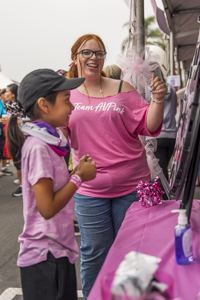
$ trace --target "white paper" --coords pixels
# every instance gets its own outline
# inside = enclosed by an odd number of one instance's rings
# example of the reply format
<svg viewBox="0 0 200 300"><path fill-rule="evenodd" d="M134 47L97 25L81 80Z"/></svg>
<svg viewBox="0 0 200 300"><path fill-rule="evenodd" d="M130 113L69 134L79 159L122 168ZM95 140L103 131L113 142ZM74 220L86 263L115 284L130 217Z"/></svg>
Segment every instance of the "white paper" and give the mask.
<svg viewBox="0 0 200 300"><path fill-rule="evenodd" d="M181 85L180 82L180 75L175 75L171 76L168 76L167 79L167 83L168 83L172 86L179 87Z"/></svg>

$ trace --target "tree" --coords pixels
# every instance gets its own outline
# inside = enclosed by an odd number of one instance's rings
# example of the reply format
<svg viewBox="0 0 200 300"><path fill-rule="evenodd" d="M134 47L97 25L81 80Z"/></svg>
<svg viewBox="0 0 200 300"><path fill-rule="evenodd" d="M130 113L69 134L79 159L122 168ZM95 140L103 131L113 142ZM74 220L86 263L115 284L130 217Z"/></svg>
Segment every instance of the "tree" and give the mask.
<svg viewBox="0 0 200 300"><path fill-rule="evenodd" d="M152 28L152 25L155 24L155 18L154 16L150 16L144 20L145 34L145 44L152 45L156 45L160 47L164 50L166 50L166 45L165 41L162 37L163 35L162 31L158 28ZM128 37L123 41L122 46L122 52L124 52L125 48L128 43L129 38ZM128 22L124 24L123 27L125 27L129 26L129 22Z"/></svg>

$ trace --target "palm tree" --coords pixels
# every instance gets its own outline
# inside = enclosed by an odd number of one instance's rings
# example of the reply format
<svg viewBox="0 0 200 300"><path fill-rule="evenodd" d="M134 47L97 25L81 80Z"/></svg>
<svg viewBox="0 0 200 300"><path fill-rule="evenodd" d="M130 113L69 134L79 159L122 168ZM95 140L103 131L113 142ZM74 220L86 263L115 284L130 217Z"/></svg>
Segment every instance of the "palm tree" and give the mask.
<svg viewBox="0 0 200 300"><path fill-rule="evenodd" d="M160 47L164 50L166 50L166 44L163 38L162 39L163 34L161 30L158 28L151 28L151 27L155 22L155 18L154 16L150 16L144 20L145 34L145 44L154 45L156 45ZM123 41L122 45L121 50L122 48L122 52L124 52L125 48L128 43L129 38L128 37ZM129 22L128 22L124 24L123 27L127 27L129 24Z"/></svg>

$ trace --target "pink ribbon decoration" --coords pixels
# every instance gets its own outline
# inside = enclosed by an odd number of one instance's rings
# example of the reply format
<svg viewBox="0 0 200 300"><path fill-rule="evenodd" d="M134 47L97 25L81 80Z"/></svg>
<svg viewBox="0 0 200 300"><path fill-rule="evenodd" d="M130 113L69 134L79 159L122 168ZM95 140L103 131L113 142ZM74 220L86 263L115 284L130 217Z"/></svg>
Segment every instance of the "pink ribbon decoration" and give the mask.
<svg viewBox="0 0 200 300"><path fill-rule="evenodd" d="M139 53L133 48L128 49L127 51L126 58L123 54L119 54L116 61L118 65L123 71L123 80L128 82L133 85L133 87L139 86L144 89L148 88L150 80L151 80L152 76L152 71L154 71L156 67L156 63L155 62L159 61L159 55L150 51L149 47L145 47L143 51L142 48ZM145 57L145 59L142 58Z"/></svg>
<svg viewBox="0 0 200 300"><path fill-rule="evenodd" d="M157 176L154 182L155 183L145 183L141 181L139 183L137 187L137 195L140 199L141 205L147 208L148 207L154 206L162 203L161 198L164 193L161 189L159 182L157 182L158 178Z"/></svg>
<svg viewBox="0 0 200 300"><path fill-rule="evenodd" d="M69 63L69 67L71 67L74 63L73 61L70 65Z"/></svg>

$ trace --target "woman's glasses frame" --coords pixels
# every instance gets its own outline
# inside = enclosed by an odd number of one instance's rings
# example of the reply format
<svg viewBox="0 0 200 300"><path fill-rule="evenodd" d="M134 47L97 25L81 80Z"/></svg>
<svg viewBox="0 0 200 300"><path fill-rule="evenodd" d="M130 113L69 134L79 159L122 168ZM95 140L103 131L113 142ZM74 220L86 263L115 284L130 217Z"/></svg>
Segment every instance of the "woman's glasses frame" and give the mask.
<svg viewBox="0 0 200 300"><path fill-rule="evenodd" d="M108 52L99 50L97 51L93 51L89 49L84 49L76 53L77 55L81 53L82 54L84 58L91 58L95 53L96 58L101 60L105 59L107 53ZM88 56L85 55L87 54L84 55L85 52L89 52L92 53ZM103 54L104 56L105 57L101 58L98 56Z"/></svg>

